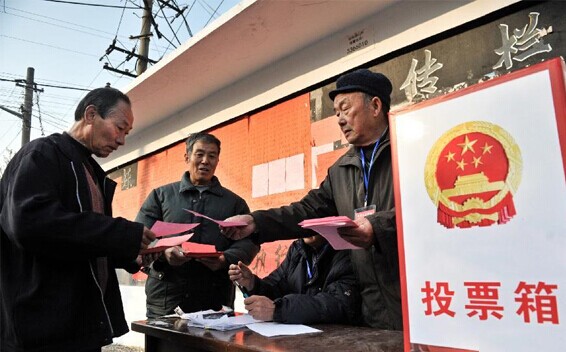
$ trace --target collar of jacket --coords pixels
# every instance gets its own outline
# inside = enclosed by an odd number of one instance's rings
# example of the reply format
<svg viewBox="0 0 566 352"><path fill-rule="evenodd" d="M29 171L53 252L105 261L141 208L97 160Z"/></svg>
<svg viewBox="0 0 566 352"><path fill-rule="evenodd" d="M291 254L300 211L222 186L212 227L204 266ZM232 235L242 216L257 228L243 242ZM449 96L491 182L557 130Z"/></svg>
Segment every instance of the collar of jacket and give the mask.
<svg viewBox="0 0 566 352"><path fill-rule="evenodd" d="M65 156L71 160L76 161L83 162L81 163L89 162L92 166L97 176L101 180L105 178L106 174L97 162L92 157L92 153L83 145L76 140L70 135L66 132L60 134L57 133L52 135L50 139Z"/></svg>
<svg viewBox="0 0 566 352"><path fill-rule="evenodd" d="M187 191L197 191L197 187L190 182L190 175L188 171L183 174L179 191L181 193ZM206 190L216 195L221 196L223 195L222 187L217 177L213 175L210 185L207 186L210 187Z"/></svg>
<svg viewBox="0 0 566 352"><path fill-rule="evenodd" d="M62 134L56 133L44 138L48 143L52 143L61 153L64 157L68 158L71 165L76 165L82 163L90 162L97 177L101 183L105 201L105 211L108 216L112 214L111 204L117 184L117 183L107 177L105 172L93 158L90 151L66 132L62 133ZM75 172L83 179L85 177L85 171L82 167L78 167ZM84 209L91 209L88 206Z"/></svg>
<svg viewBox="0 0 566 352"><path fill-rule="evenodd" d="M316 261L320 260L330 249L331 247L329 243L325 243L318 249L313 248L306 244L305 243L303 239L299 239L296 243L297 249L303 258L307 258L309 257L308 253L312 254L311 260L316 257Z"/></svg>
<svg viewBox="0 0 566 352"><path fill-rule="evenodd" d="M307 279L307 285L311 284L317 280L319 275L319 264L322 259L331 249L330 244L326 243L318 250L311 247L304 243L303 239L300 239L292 244L296 246L301 261L309 261L304 265L308 265L312 271L311 273L311 277ZM311 255L309 259L309 251Z"/></svg>
<svg viewBox="0 0 566 352"><path fill-rule="evenodd" d="M360 152L360 148L352 145L344 155L339 159L338 164L340 166L355 166L361 169ZM378 147L375 158L377 159L382 152L385 148L389 147L390 143L389 134L388 132L383 138Z"/></svg>

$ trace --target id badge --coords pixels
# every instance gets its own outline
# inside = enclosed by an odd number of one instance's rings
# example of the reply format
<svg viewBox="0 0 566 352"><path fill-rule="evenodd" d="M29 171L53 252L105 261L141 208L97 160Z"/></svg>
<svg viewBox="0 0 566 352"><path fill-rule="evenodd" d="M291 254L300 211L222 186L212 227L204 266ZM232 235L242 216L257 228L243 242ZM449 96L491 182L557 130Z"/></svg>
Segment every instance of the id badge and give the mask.
<svg viewBox="0 0 566 352"><path fill-rule="evenodd" d="M368 215L374 214L376 211L376 205L372 205L374 204L368 206L356 209L355 208L354 215L355 215L354 218L355 220L359 219Z"/></svg>

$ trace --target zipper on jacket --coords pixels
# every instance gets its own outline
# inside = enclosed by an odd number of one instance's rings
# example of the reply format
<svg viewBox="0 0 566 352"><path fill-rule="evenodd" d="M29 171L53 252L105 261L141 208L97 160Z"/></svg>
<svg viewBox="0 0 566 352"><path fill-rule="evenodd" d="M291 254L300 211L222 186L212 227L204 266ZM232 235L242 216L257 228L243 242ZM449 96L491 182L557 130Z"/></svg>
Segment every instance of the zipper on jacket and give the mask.
<svg viewBox="0 0 566 352"><path fill-rule="evenodd" d="M76 194L77 202L79 206L80 212L83 212L82 204L80 200L79 191L79 185L78 176L75 169L73 160L70 163L72 168L76 183Z"/></svg>
<svg viewBox="0 0 566 352"><path fill-rule="evenodd" d="M92 264L89 260L89 266L91 271L91 275L93 278L98 288L101 295L101 301L103 305L108 324L109 324L110 331L111 333L111 338L114 334L114 332L107 309L107 308L104 301L103 294L102 290L96 278L96 274L94 272L92 265Z"/></svg>
<svg viewBox="0 0 566 352"><path fill-rule="evenodd" d="M91 262L89 260L89 266L91 273L91 275L99 291L106 318L109 325L110 330L111 334L110 337L114 336L114 331L112 325L104 299L104 296L101 288L96 278ZM75 167L73 161L71 161L71 168L72 168L76 183L76 193L77 201L79 206L80 212L83 212L83 207L79 195L79 182Z"/></svg>

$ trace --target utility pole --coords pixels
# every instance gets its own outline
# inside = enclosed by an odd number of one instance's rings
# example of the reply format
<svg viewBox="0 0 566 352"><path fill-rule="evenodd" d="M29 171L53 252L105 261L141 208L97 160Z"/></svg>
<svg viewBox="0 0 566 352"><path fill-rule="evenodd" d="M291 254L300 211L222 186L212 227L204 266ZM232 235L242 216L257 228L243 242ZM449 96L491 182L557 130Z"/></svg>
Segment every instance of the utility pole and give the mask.
<svg viewBox="0 0 566 352"><path fill-rule="evenodd" d="M12 110L4 106L0 105L0 109L5 111L21 119L22 119L22 134L21 145L23 146L30 141L31 122L33 102L33 95L34 91L43 92L43 89L39 89L35 88L34 75L34 68L28 66L26 80L19 79L15 80L17 86L25 88L24 103L20 108L21 113ZM25 82L25 85L20 84Z"/></svg>
<svg viewBox="0 0 566 352"><path fill-rule="evenodd" d="M152 10L153 0L144 0L144 10L142 18L142 27L141 31L140 36L139 56L136 68L136 72L138 76L142 74L147 69L149 49L149 45L151 33L150 31L151 27L152 19Z"/></svg>
<svg viewBox="0 0 566 352"><path fill-rule="evenodd" d="M22 147L30 141L31 121L33 103L34 81L34 68L28 66L27 71L25 90L24 104L22 114L22 136L21 143Z"/></svg>

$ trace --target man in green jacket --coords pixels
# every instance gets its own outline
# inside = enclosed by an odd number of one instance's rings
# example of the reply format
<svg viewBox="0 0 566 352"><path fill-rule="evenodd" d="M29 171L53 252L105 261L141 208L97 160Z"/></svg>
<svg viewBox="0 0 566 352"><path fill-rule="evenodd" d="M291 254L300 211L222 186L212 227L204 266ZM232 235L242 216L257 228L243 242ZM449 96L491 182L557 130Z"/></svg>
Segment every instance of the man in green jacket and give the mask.
<svg viewBox="0 0 566 352"><path fill-rule="evenodd" d="M366 325L381 329L402 330L402 318L399 267L390 145L388 130L388 116L392 86L388 78L383 74L361 69L341 76L337 81L337 88L329 93L341 129L347 141L353 146L330 167L327 176L318 189L313 189L300 201L278 208L253 212L249 215L233 217L227 220L245 221L248 225L240 228L226 228L221 230L228 238L237 239L252 235L259 243L305 236L302 228L296 224L306 219L340 215L350 216L359 226L340 229L341 237L362 249L351 251L352 263L361 287L362 303L362 320Z"/></svg>
<svg viewBox="0 0 566 352"><path fill-rule="evenodd" d="M215 219L223 219L230 216L249 213L249 207L241 197L221 185L218 179L214 174L219 161L221 142L214 136L207 133L196 133L187 138L185 159L188 169L183 175L181 180L155 189L149 194L135 220L150 228L158 220L167 222L186 223L201 223L195 229L191 242L215 245L217 251L224 252L219 257L194 259L184 256L181 247L169 248L149 269L146 283L147 317L152 318L172 313L178 305L185 313L210 309L219 310L223 305L233 307L235 292L227 272L229 264L235 264L239 261L249 264L260 249L249 239L234 241L221 236L217 223L194 215L183 209L191 210Z"/></svg>

